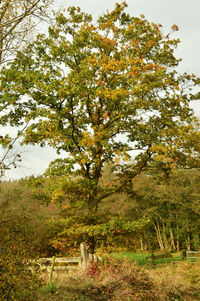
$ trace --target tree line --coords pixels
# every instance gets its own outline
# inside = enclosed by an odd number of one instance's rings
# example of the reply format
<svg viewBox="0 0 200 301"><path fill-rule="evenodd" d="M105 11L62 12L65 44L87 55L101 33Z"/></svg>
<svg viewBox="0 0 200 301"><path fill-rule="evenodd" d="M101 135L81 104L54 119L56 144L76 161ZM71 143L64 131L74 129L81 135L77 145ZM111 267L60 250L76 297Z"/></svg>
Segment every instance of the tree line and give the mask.
<svg viewBox="0 0 200 301"><path fill-rule="evenodd" d="M33 188L29 186L32 178L10 182L3 182L0 187L1 225L1 240L4 246L13 239L16 245L21 241L30 246L33 253L40 257L51 256L56 254L69 255L79 251L79 245L83 240L90 244L90 237L95 238L95 251L102 251L127 250L151 252L156 250L172 252L183 250L199 250L199 217L200 213L199 198L199 179L200 175L199 170L174 170L168 179L153 175L142 174L135 178L133 183L125 190L110 197L101 204L96 219L96 223L93 227L88 223L86 211L81 207L74 207L65 202L58 208L56 204L50 204L46 207L48 198L45 188L37 187ZM117 179L110 166L105 167L102 180L108 185Z"/></svg>

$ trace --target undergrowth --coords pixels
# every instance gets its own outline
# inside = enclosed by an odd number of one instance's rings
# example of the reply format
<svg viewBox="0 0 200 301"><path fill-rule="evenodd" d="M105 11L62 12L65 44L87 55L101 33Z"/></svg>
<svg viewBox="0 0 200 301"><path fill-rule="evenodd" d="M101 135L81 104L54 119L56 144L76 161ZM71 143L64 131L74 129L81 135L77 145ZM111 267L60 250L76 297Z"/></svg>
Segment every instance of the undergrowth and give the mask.
<svg viewBox="0 0 200 301"><path fill-rule="evenodd" d="M193 264L185 262L180 263L176 263L155 268L147 269L143 268L128 260L107 257L103 262L91 263L89 268L84 272L75 278L64 277L59 281L46 287L46 289L40 292L37 300L44 301L50 300L53 301L69 301L73 300L82 301L130 301L134 300L143 301L170 301L199 300L200 292L200 283L199 270L200 264L198 263Z"/></svg>

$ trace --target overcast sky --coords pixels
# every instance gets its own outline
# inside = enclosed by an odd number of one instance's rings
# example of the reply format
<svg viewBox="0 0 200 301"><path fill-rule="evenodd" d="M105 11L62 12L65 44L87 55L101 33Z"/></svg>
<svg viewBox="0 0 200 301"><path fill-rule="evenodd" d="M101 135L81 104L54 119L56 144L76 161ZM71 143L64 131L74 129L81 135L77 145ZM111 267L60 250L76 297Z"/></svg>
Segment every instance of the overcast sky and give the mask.
<svg viewBox="0 0 200 301"><path fill-rule="evenodd" d="M200 53L200 19L199 15L200 9L200 0L194 0L190 1L186 0L127 0L128 7L127 10L131 15L138 16L142 14L150 21L162 24L165 31L170 30L170 27L174 24L178 25L179 29L174 36L175 37L180 38L181 42L177 51L176 56L182 59L179 69L182 72L194 73L200 77L200 61L199 57ZM21 167L16 169L10 170L7 174L7 179L14 179L28 176L33 174L38 175L43 173L48 166L49 162L53 160L57 157L56 152L50 148L30 147L25 146L16 150L22 153L23 162ZM120 1L108 0L55 0L55 9L61 9L70 6L80 6L83 10L96 16L114 8L115 1L120 3ZM200 101L192 104L196 115L200 116Z"/></svg>

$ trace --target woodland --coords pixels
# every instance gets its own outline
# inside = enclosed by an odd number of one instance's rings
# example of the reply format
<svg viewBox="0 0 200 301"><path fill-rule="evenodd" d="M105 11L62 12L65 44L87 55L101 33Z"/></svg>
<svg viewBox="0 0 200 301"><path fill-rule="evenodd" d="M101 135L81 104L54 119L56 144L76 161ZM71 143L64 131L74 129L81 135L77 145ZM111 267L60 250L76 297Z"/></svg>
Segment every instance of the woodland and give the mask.
<svg viewBox="0 0 200 301"><path fill-rule="evenodd" d="M116 3L115 8L96 19L76 7L52 13L50 1L42 0L21 1L7 0L0 4L0 117L1 131L0 142L2 149L0 160L1 181L0 186L0 294L4 300L36 300L35 293L40 283L37 271L30 273L30 259L42 257L61 256L73 256L78 253L80 242L86 242L90 253L106 254L126 252L176 252L200 249L200 169L200 123L190 106L191 101L199 101L199 78L193 74L180 74L177 70L180 60L175 57L174 53L180 41L173 38L174 32L178 31L178 25L173 25L167 35L162 29L162 25L149 22L143 15L136 17L126 13L127 2ZM64 157L52 161L44 174L13 181L3 180L7 170L23 164L23 155L14 152L16 143L31 145L50 146ZM125 299L121 297L111 300L180 300L169 297L170 291L157 296L152 288L142 288ZM19 129L16 138L4 133L4 127L9 125ZM48 23L48 32L35 34L39 22ZM110 300L111 288L105 299L82 299L78 300Z"/></svg>

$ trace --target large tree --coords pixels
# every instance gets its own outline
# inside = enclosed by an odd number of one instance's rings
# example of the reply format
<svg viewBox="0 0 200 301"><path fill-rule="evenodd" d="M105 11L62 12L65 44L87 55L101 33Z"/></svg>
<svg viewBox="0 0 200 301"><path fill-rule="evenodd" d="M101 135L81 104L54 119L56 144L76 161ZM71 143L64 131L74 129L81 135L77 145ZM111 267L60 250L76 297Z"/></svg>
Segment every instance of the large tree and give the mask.
<svg viewBox="0 0 200 301"><path fill-rule="evenodd" d="M49 28L48 36L40 34L23 52L19 52L15 61L2 71L1 80L1 105L7 105L8 114L2 118L6 122L22 124L27 121L31 122L24 133L24 143L31 144L49 145L66 155L65 159L52 162L46 175L51 185L53 200L67 202L81 206L89 224L97 223L96 219L98 206L101 201L124 187L136 175L146 168L159 167L166 171L177 165L193 166L199 164L199 133L195 130L193 113L189 106L189 102L196 97L189 88L200 83L194 75L183 74L179 75L176 69L179 62L173 54L180 41L162 33L160 24L149 23L144 16L140 18L131 16L125 12L126 3L116 4L114 10L103 15L94 22L91 15L81 12L79 8L72 7L68 9L68 14L62 13L57 15L55 24ZM114 162L116 167L122 166L124 179L109 186L101 184L102 167L109 162ZM132 150L138 150L137 155L131 164L121 164L124 160L129 161ZM172 34L178 27L173 25Z"/></svg>

